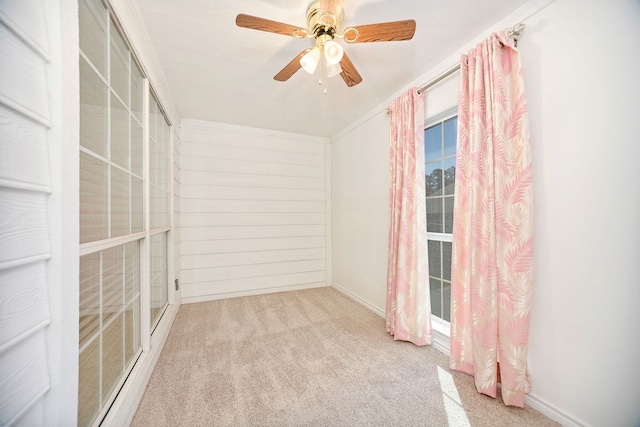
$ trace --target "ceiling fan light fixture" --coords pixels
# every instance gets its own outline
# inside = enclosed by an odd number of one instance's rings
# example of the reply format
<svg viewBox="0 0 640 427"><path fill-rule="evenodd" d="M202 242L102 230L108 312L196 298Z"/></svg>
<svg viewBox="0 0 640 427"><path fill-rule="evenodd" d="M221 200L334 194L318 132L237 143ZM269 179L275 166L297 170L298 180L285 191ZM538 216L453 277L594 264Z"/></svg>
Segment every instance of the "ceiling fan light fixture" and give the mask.
<svg viewBox="0 0 640 427"><path fill-rule="evenodd" d="M332 65L337 64L342 60L344 53L343 47L338 43L332 40L325 42L323 49L325 57L328 65Z"/></svg>
<svg viewBox="0 0 640 427"><path fill-rule="evenodd" d="M343 71L339 63L335 63L337 64L327 64L327 77L330 78L340 74Z"/></svg>
<svg viewBox="0 0 640 427"><path fill-rule="evenodd" d="M320 59L320 53L319 48L315 47L308 51L300 60L300 65L307 73L312 74L314 73L319 63Z"/></svg>

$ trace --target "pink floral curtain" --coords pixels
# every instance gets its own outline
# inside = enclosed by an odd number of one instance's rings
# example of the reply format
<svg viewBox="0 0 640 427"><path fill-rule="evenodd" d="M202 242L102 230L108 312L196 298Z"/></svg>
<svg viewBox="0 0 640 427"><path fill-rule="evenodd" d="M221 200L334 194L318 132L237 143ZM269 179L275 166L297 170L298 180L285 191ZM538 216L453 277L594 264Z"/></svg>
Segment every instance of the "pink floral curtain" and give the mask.
<svg viewBox="0 0 640 427"><path fill-rule="evenodd" d="M416 88L412 88L390 103L389 108L391 124L390 171L391 169L389 251L388 260L386 310L386 329L397 340L409 341L420 346L432 343L431 319L428 277L425 192L424 148L424 97L417 94Z"/></svg>
<svg viewBox="0 0 640 427"><path fill-rule="evenodd" d="M524 395L530 389L527 368L527 350L533 277L532 170L528 120L519 53L506 33L496 33L461 57L461 82L459 95L458 142L454 215L451 327L451 368L473 374L479 392L495 397L500 378L502 398L507 405L524 407Z"/></svg>

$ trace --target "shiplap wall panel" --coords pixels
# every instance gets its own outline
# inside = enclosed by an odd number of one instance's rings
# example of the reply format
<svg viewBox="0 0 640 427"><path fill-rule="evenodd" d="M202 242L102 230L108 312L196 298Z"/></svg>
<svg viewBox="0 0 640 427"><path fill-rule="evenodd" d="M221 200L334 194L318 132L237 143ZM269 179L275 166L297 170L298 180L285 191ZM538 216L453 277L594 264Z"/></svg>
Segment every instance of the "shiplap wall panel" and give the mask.
<svg viewBox="0 0 640 427"><path fill-rule="evenodd" d="M28 46L4 24L0 24L0 58L12 58L12 61L2 61L0 68L0 95L10 103L20 107L24 111L30 113L47 122L49 118L46 59L41 56Z"/></svg>
<svg viewBox="0 0 640 427"><path fill-rule="evenodd" d="M2 0L2 8L0 8L0 19L8 26L22 37L46 58L48 55L48 47L47 28L45 20L45 12L42 7L41 0Z"/></svg>
<svg viewBox="0 0 640 427"><path fill-rule="evenodd" d="M278 200L274 201L256 200L226 200L204 199L187 199L182 204L182 212L187 213L195 213L199 212L218 213L229 212L229 213L252 212L261 212L266 213L279 212L316 213L325 213L325 202L321 201L300 201Z"/></svg>
<svg viewBox="0 0 640 427"><path fill-rule="evenodd" d="M52 12L48 9L46 0L1 0L0 5L0 105L0 425L42 425L44 421L43 399L50 387L47 346L47 326L50 322L47 262L51 255L50 251L47 203L51 187L48 149L50 134L49 50L49 31L47 23Z"/></svg>
<svg viewBox="0 0 640 427"><path fill-rule="evenodd" d="M226 280L195 283L191 284L183 290L182 296L186 299L198 299L204 296L210 295L210 289L213 288L217 291L213 296L222 297L244 292L259 291L267 291L273 289L280 290L287 287L306 286L313 286L318 287L326 284L326 271L319 271L315 272L310 272L278 275L276 276L264 276Z"/></svg>
<svg viewBox="0 0 640 427"><path fill-rule="evenodd" d="M189 255L183 257L182 262L183 267L187 269L200 268L203 264L212 267L216 267L239 266L255 264L274 263L289 261L298 261L322 259L326 251L325 248L311 248L307 249L298 249L280 250L224 253L214 254Z"/></svg>
<svg viewBox="0 0 640 427"><path fill-rule="evenodd" d="M180 230L181 276L184 286L183 296L187 302L247 291L258 292L291 287L321 286L326 284L326 143L325 139L188 120L183 120L181 132L181 195Z"/></svg>
<svg viewBox="0 0 640 427"><path fill-rule="evenodd" d="M324 257L321 259L311 260L253 264L235 265L227 267L204 267L193 269L184 269L183 276L186 283L194 283L208 281L214 278L219 280L278 275L285 274L318 271L324 271L326 267L326 263ZM241 256L238 256L238 262L242 262Z"/></svg>
<svg viewBox="0 0 640 427"><path fill-rule="evenodd" d="M277 188L310 189L325 189L325 181L324 177L318 178L284 176L264 175L244 173L212 172L203 172L183 170L181 175L183 184L187 185L194 184L204 184L230 187Z"/></svg>
<svg viewBox="0 0 640 427"><path fill-rule="evenodd" d="M49 320L49 304L47 296L46 262L42 261L0 271L0 352L12 341L34 328Z"/></svg>
<svg viewBox="0 0 640 427"><path fill-rule="evenodd" d="M38 398L43 396L49 388L46 342L44 328L36 333L29 336L15 345L11 350L0 353L0 397L0 425L10 425L25 412L26 408L37 402Z"/></svg>
<svg viewBox="0 0 640 427"><path fill-rule="evenodd" d="M324 166L324 154L307 154L303 153L241 147L235 147L222 145L218 142L209 144L195 144L185 143L183 147L182 154L186 157L195 157L230 160L244 160L276 164L314 166ZM183 142L187 142L183 135Z"/></svg>
<svg viewBox="0 0 640 427"><path fill-rule="evenodd" d="M194 121L187 120L181 131L181 138L189 141L191 146L198 145L209 147L220 145L227 147L248 148L263 151L277 151L291 153L298 153L324 156L324 151L323 143L317 138L311 139L305 136L266 131L261 129L244 128L211 123L199 126L205 122L199 122L199 125L193 125ZM224 143L220 144L210 139L211 132L224 133ZM268 145L265 145L265 140L269 138ZM189 150L183 153L189 156ZM202 150L203 146L196 149Z"/></svg>
<svg viewBox="0 0 640 427"><path fill-rule="evenodd" d="M50 180L46 134L46 127L27 118L1 105L0 106L0 156L0 180L10 181L38 186L48 189L50 185Z"/></svg>
<svg viewBox="0 0 640 427"><path fill-rule="evenodd" d="M41 426L45 425L44 408L44 404L41 398L30 408L31 409L18 418L14 424L17 426Z"/></svg>
<svg viewBox="0 0 640 427"><path fill-rule="evenodd" d="M191 226L183 220L181 225L182 247L183 251L188 247L188 243L192 241L213 240L267 238L308 237L325 236L326 232L324 225L297 225L275 226L237 226L215 227L205 227ZM192 238L194 232L196 236Z"/></svg>
<svg viewBox="0 0 640 427"><path fill-rule="evenodd" d="M50 252L49 244L46 211L46 193L28 192L0 187L0 219L0 240L2 244L0 248L0 266L17 262L21 259L36 256L44 256Z"/></svg>
<svg viewBox="0 0 640 427"><path fill-rule="evenodd" d="M274 188L231 187L225 187L202 184L189 184L188 186L183 185L181 189L181 201L195 198L202 199L235 200L276 200L280 201L285 200L307 200L324 202L326 198L325 193L325 189L306 189Z"/></svg>
<svg viewBox="0 0 640 427"><path fill-rule="evenodd" d="M321 225L325 224L325 213L289 213L285 212L273 213L269 212L217 213L203 212L201 213L183 213L182 216L183 223L199 226L260 226L283 225Z"/></svg>
<svg viewBox="0 0 640 427"><path fill-rule="evenodd" d="M205 172L213 169L220 172L237 173L244 173L262 175L280 175L304 177L324 177L324 166L318 166L284 164L280 163L276 164L259 161L237 160L195 157L184 157L185 171L200 171Z"/></svg>
<svg viewBox="0 0 640 427"><path fill-rule="evenodd" d="M195 237L182 243L182 250L186 253L195 255L218 254L257 251L267 251L291 249L301 249L326 248L326 238L324 235L320 236L298 237L243 239L233 239L215 240L211 239L195 240L195 238L204 236L197 236L192 232L198 229L184 229L183 232L190 231L186 237Z"/></svg>

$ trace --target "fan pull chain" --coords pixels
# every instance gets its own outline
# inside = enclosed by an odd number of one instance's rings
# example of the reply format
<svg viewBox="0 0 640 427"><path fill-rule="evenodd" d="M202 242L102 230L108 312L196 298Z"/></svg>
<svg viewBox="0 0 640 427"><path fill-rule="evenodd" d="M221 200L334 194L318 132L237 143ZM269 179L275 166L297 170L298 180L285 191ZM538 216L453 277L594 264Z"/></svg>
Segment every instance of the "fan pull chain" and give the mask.
<svg viewBox="0 0 640 427"><path fill-rule="evenodd" d="M323 93L325 96L328 92L327 89L329 78L328 80L327 65L328 65L324 53L324 45L322 48L321 54L321 58L322 76L324 80L325 84L323 89Z"/></svg>

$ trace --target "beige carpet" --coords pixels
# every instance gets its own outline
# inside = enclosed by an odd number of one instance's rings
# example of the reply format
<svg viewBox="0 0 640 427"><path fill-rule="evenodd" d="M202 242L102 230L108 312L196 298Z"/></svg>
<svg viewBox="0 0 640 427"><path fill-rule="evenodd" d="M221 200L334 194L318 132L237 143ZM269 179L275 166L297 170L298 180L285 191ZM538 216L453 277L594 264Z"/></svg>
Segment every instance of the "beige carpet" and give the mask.
<svg viewBox="0 0 640 427"><path fill-rule="evenodd" d="M436 426L459 425L484 426L539 426L556 424L532 409L506 408L500 399L492 399L476 392L470 376L449 370L447 357L435 349L395 341L385 331L385 320L331 288L314 289L215 301L181 306L172 330L133 421L132 426L238 426L252 425L271 426ZM462 407L456 402L458 394Z"/></svg>

